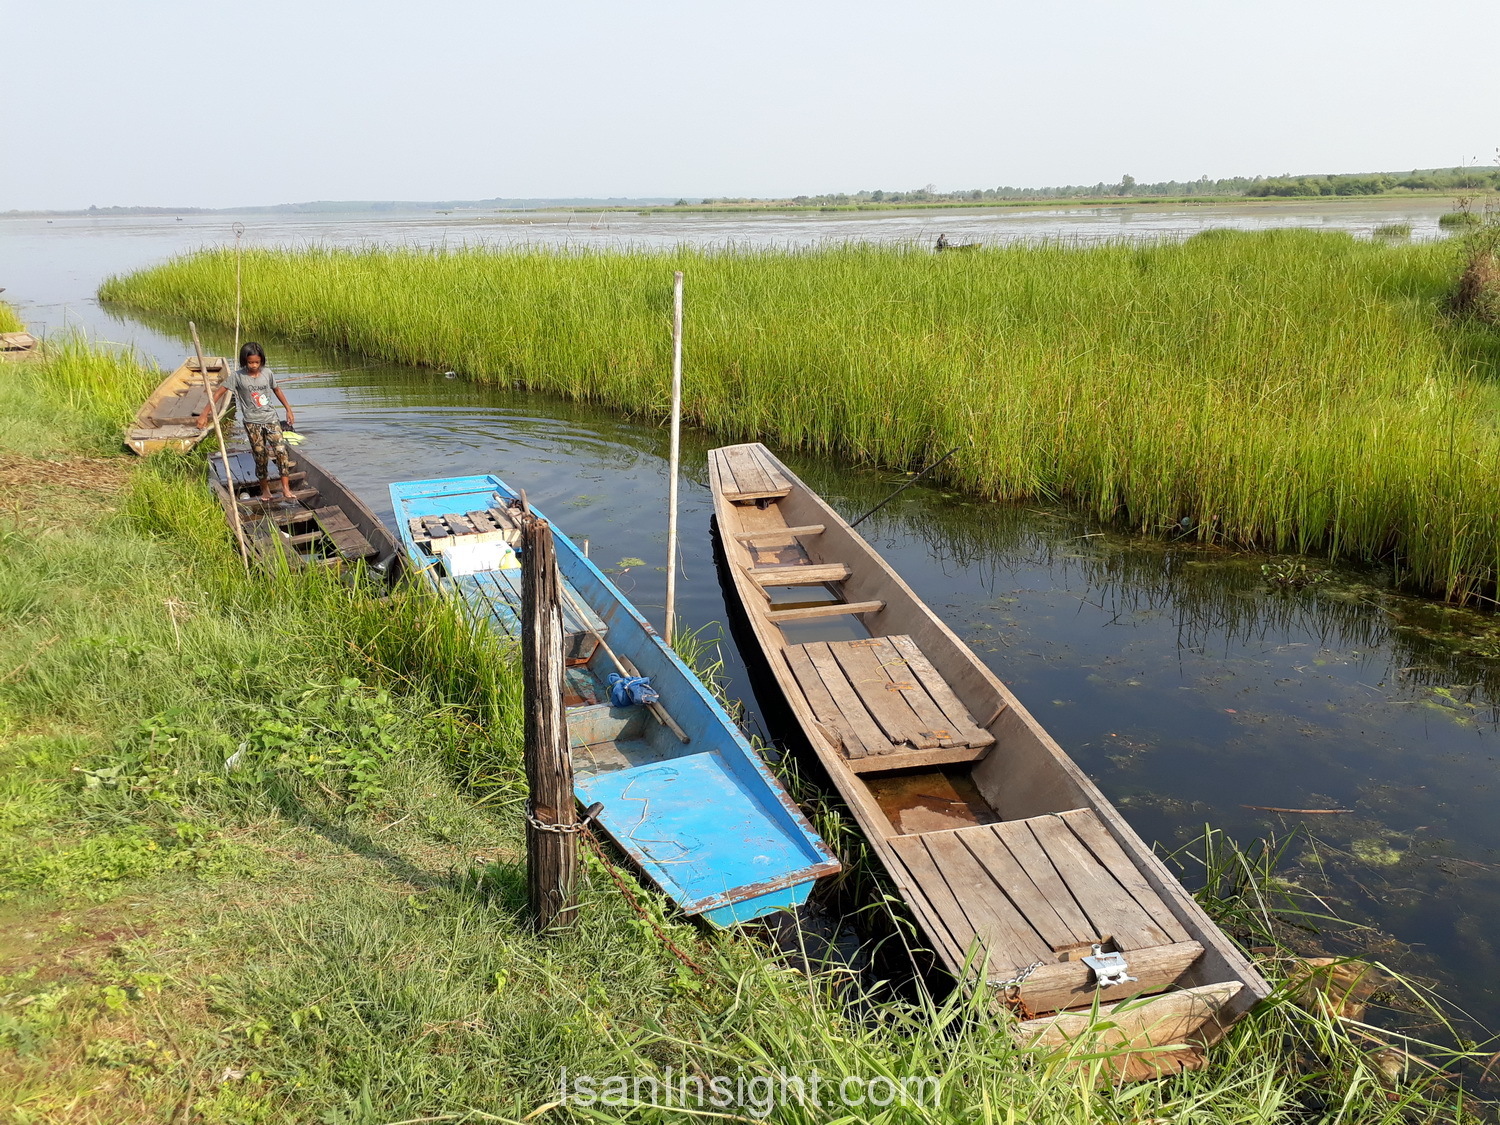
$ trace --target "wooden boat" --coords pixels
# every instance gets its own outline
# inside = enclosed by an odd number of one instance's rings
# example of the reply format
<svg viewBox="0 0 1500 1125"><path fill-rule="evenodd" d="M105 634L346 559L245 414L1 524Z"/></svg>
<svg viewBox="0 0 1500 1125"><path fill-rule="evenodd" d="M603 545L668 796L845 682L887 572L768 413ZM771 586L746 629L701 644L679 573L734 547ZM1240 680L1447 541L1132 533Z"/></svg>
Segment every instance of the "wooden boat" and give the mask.
<svg viewBox="0 0 1500 1125"><path fill-rule="evenodd" d="M1090 1006L1100 1003L1117 1042L1181 1048L1121 1054L1126 1078L1198 1066L1202 1047L1269 991L1269 986L1090 781L1002 683L847 523L758 442L710 451L709 474L724 561L755 638L797 721L946 971L985 979L1023 1016L1021 1035L1056 1044L1091 1026Z"/></svg>
<svg viewBox="0 0 1500 1125"><path fill-rule="evenodd" d="M124 442L132 451L142 456L166 450L185 452L197 445L213 429L213 416L209 408L209 392L204 388L197 357L190 357L158 385L139 410L132 424L125 429ZM229 371L229 361L222 357L204 357L213 391L213 408L221 417L229 407L229 391L222 385Z"/></svg>
<svg viewBox="0 0 1500 1125"><path fill-rule="evenodd" d="M18 358L27 357L37 354L39 340L29 332L19 331L17 332L0 333L0 356L7 358Z"/></svg>
<svg viewBox="0 0 1500 1125"><path fill-rule="evenodd" d="M294 499L282 499L279 467L272 461L268 466L273 500L261 501L252 453L247 448L231 447L228 456L233 487L226 482L223 457L216 451L208 456L208 481L233 531L232 505L238 507L242 540L249 555L263 565L276 566L283 560L293 566L369 566L393 583L401 567L402 549L394 536L363 502L314 459L299 449L295 454L295 468L290 477Z"/></svg>
<svg viewBox="0 0 1500 1125"><path fill-rule="evenodd" d="M594 822L686 913L722 927L737 924L803 904L815 880L840 866L713 696L610 581L554 526L559 574L563 585L564 644L568 667L564 693L577 799L584 806L603 805ZM407 560L439 591L458 597L477 620L512 638L520 631L520 569L504 567L506 548L520 545L520 531L511 507L518 495L496 476L487 475L391 484L392 505ZM615 707L609 703L608 676L618 670L615 658L627 673L649 676L670 724L641 706Z"/></svg>

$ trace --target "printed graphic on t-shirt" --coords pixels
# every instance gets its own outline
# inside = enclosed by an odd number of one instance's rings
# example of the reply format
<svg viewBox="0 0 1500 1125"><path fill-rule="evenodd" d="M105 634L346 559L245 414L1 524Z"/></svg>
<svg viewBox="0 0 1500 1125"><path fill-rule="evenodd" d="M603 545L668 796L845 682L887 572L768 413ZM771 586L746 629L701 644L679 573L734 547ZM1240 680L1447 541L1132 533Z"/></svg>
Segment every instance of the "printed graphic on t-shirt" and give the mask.
<svg viewBox="0 0 1500 1125"><path fill-rule="evenodd" d="M263 409L269 407L269 398L265 392L254 389L251 393L251 401L255 407Z"/></svg>

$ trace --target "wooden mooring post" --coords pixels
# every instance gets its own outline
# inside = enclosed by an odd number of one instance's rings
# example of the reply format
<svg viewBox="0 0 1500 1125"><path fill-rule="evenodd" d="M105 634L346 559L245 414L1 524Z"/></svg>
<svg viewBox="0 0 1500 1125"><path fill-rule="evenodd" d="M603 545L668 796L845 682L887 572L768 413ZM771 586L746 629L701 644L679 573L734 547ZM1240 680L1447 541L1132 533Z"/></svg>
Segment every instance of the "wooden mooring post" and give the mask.
<svg viewBox="0 0 1500 1125"><path fill-rule="evenodd" d="M577 836L581 829L576 812L567 726L563 700L564 664L561 589L552 532L548 523L526 510L521 519L522 607L522 640L524 703L524 764L530 793L526 808L529 901L538 930L570 926L576 919Z"/></svg>

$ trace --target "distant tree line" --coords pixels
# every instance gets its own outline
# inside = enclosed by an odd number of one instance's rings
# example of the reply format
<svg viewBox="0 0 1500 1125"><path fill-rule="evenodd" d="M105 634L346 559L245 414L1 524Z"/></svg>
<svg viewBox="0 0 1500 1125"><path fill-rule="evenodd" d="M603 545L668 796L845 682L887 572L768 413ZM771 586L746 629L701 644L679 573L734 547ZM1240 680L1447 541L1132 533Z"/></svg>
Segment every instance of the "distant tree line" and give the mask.
<svg viewBox="0 0 1500 1125"><path fill-rule="evenodd" d="M851 206L868 203L959 203L992 200L1035 200L1113 197L1184 197L1197 196L1300 197L1377 195L1398 189L1439 192L1500 190L1500 169L1461 167L1399 173L1260 176L1143 183L1126 174L1119 182L1035 188L1000 187L944 192L931 185L908 191L873 190L800 196L775 201L742 197L703 198L702 205L778 202L806 206ZM677 205L690 205L687 199L678 199Z"/></svg>

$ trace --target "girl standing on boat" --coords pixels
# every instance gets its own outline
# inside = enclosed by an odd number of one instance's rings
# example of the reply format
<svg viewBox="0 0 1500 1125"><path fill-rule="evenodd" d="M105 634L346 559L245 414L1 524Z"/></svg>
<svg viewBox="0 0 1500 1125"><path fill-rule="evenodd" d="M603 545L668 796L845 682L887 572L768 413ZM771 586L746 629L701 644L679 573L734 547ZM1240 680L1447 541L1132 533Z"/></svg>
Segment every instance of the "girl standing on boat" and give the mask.
<svg viewBox="0 0 1500 1125"><path fill-rule="evenodd" d="M236 406L254 457L261 499L268 502L271 498L268 477L268 460L274 457L279 468L282 494L287 499L294 499L290 478L291 470L295 463L290 457L271 396L275 396L285 410L287 428L294 428L294 413L274 375L266 365L264 351L258 343L248 341L240 348L238 369L230 375L227 381L234 394Z"/></svg>

